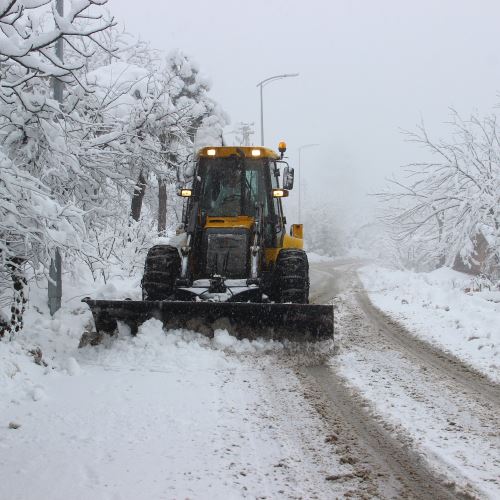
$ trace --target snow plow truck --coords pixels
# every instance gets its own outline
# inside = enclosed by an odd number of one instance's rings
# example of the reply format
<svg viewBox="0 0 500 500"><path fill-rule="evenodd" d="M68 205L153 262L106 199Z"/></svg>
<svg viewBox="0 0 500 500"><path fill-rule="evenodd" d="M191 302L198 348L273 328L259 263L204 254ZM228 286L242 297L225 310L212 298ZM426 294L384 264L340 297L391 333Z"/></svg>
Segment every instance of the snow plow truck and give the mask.
<svg viewBox="0 0 500 500"><path fill-rule="evenodd" d="M118 321L127 324L135 335L139 325L152 317L161 320L167 328L186 328L209 335L217 328L226 328L237 338L307 341L327 340L333 337L333 305L309 304L309 267L307 255L303 248L303 226L294 223L287 232L282 200L293 187L294 170L282 159L287 145L280 143L279 154L265 147L205 147L198 152L191 186L179 190L178 194L184 198L182 225L175 245L154 245L147 254L142 281L142 300L103 300L83 299L92 310L97 334L114 334Z"/></svg>

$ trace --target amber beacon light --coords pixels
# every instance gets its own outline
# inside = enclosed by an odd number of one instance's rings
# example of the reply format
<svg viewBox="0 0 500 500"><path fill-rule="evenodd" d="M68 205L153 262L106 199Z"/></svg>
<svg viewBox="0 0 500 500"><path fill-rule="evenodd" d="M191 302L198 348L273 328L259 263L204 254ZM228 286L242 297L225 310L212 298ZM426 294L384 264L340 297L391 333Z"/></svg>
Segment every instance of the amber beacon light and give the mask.
<svg viewBox="0 0 500 500"><path fill-rule="evenodd" d="M283 158L284 154L286 151L287 147L285 142L284 141L280 141L278 145L278 149L281 155L281 158Z"/></svg>

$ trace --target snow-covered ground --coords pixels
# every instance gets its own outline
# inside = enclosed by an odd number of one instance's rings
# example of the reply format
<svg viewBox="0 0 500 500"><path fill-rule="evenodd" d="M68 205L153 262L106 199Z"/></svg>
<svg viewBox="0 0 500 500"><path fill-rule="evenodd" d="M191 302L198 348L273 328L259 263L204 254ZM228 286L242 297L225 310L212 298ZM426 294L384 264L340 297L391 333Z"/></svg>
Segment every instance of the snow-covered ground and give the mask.
<svg viewBox="0 0 500 500"><path fill-rule="evenodd" d="M331 262L335 261L335 259L336 258L328 256L317 254L319 253L311 252L307 252L308 259L309 263Z"/></svg>
<svg viewBox="0 0 500 500"><path fill-rule="evenodd" d="M78 348L80 338L92 318L81 297L139 298L139 277L115 276L105 285L97 286L81 273L81 277L81 282L66 283L62 309L51 319L46 308L46 289L32 287L24 332L10 342L0 341L0 499L253 498L332 498L364 489L363 471L342 458L351 446L340 431L330 440L331 426L342 416L325 423L325 414L312 400L280 343L238 341L220 329L213 339L185 330L165 331L155 319L144 324L135 338L124 328L101 345ZM486 498L494 498L498 491L498 439L491 408L467 394L448 379L445 383L424 360L416 361L381 336L356 305L359 282L353 279L358 263L313 256L316 291L325 302L335 286L340 294L337 312L339 353L330 363L347 384L368 400L377 418L408 439L404 442L463 488L469 483ZM368 265L360 273L374 303L406 325L414 334L448 349L493 377L496 359L483 348L462 352L461 344L477 347L471 333L498 348L498 311L497 292L465 293L471 279L459 273L444 271L425 274L402 273Z"/></svg>
<svg viewBox="0 0 500 500"><path fill-rule="evenodd" d="M243 363L225 353L223 349L230 349L234 340L221 330L211 345L197 334L178 331L165 335L159 322L150 320L135 339L124 334L107 347L68 350L65 354L58 353L60 362L67 355L66 362L55 369L48 358L49 366L36 374L36 364L30 365L18 355L8 371L13 380L8 395L8 402L0 411L0 448L0 468L3 478L10 478L0 484L0 498L131 498L235 498L246 493L251 496L279 493L266 477L287 454L272 425L265 402L260 393L263 383L257 370L247 369ZM246 345L247 349L261 350L265 347Z"/></svg>
<svg viewBox="0 0 500 500"><path fill-rule="evenodd" d="M500 291L474 291L475 283L471 276L445 268L426 273L418 273L388 269L375 265L369 265L359 270L359 275L373 303L379 308L401 323L413 334L453 354L486 375L493 381L500 381Z"/></svg>
<svg viewBox="0 0 500 500"><path fill-rule="evenodd" d="M99 346L78 347L80 337L91 319L87 305L80 303L81 296L90 295L92 285L84 282L77 286L66 285L62 309L51 320L45 305L45 290L33 288L24 332L10 342L0 342L0 499L29 499L246 498L332 498L332 484L324 479L329 475L350 473L350 465L338 463L338 458L324 443L326 432L320 418L304 398L294 373L285 367L276 366L276 358L284 349L280 343L257 341L238 341L223 330L217 331L213 339L185 330L165 331L156 319L143 324L137 336L131 337L126 328L120 329L119 335ZM94 291L93 295L118 298L135 297L139 288L133 278L116 279Z"/></svg>

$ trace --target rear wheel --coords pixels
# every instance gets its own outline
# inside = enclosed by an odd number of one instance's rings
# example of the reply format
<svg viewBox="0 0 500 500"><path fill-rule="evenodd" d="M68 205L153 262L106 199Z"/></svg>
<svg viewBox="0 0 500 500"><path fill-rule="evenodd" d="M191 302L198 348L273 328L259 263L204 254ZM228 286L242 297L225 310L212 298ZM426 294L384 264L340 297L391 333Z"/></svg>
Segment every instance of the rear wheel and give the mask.
<svg viewBox="0 0 500 500"><path fill-rule="evenodd" d="M175 282L180 274L181 261L177 248L167 245L156 245L151 248L147 254L142 282L142 292L143 300L164 300L173 295L175 288Z"/></svg>
<svg viewBox="0 0 500 500"><path fill-rule="evenodd" d="M297 303L308 303L309 291L309 268L307 254L302 249L282 249L277 257L273 278L273 297L276 302L284 303L288 302Z"/></svg>

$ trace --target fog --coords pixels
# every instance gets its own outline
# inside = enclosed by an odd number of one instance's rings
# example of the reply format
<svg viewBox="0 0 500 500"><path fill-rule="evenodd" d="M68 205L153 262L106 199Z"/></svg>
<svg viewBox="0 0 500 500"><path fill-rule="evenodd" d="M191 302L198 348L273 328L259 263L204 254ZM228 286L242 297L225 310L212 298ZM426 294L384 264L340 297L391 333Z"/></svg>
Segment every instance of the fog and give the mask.
<svg viewBox="0 0 500 500"><path fill-rule="evenodd" d="M279 140L287 140L289 161L297 168L299 146L310 143L319 143L318 147L302 150L302 177L305 181L304 202L306 206L321 196L327 202L341 201L349 212L352 207L367 206L366 193L374 192L384 184L384 179L404 164L423 158L424 152L404 140L401 129L412 129L423 120L431 133L438 137L448 133L445 124L452 106L465 116L474 111L489 113L500 101L497 93L500 76L500 63L497 42L500 4L494 1L426 0L411 2L398 0L358 1L309 1L259 0L243 3L226 0L181 2L110 0L110 9L129 31L151 42L152 46L167 51L178 47L194 58L212 83L212 95L229 115L233 124L226 129L226 141L232 142L231 130L237 122L255 122L254 144L260 143L260 112L258 82L273 75L299 72L300 76L273 82L264 88L265 146L276 147ZM290 204L295 204L297 194L295 189Z"/></svg>

